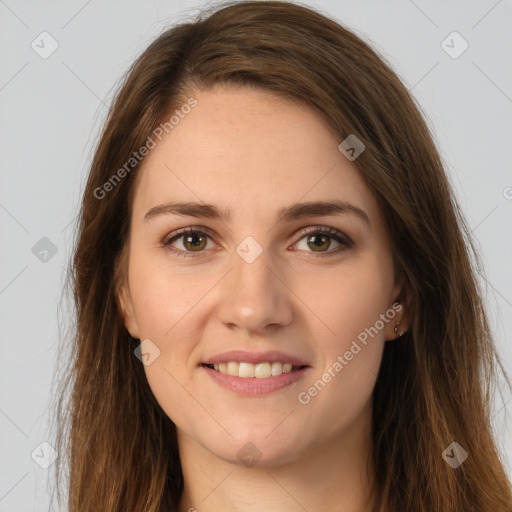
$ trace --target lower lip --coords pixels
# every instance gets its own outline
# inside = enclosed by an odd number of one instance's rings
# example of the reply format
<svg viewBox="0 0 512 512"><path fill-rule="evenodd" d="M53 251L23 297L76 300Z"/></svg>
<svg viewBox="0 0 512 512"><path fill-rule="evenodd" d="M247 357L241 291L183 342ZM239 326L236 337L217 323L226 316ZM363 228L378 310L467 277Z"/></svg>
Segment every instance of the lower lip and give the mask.
<svg viewBox="0 0 512 512"><path fill-rule="evenodd" d="M303 378L311 367L306 367L287 373L283 373L278 376L273 376L266 378L245 378L237 377L225 374L205 366L200 367L206 371L209 376L222 387L239 394L248 395L259 395L268 394L289 386Z"/></svg>

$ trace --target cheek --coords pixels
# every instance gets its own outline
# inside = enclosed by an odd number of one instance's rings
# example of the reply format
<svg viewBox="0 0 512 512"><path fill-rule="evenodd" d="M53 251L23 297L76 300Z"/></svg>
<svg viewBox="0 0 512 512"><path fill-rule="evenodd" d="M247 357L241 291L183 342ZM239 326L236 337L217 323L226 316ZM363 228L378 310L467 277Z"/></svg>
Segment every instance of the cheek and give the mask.
<svg viewBox="0 0 512 512"><path fill-rule="evenodd" d="M332 357L348 349L352 341L362 333L361 339L368 328L372 330L373 338L380 341L384 340L384 331L382 321L378 321L391 305L389 302L393 284L389 266L375 257L370 255L362 261L358 261L358 265L334 267L327 272L317 273L312 280L301 278L297 280L294 291L304 302L312 313L311 318L317 334L316 344L328 355ZM372 328L377 323L378 335Z"/></svg>
<svg viewBox="0 0 512 512"><path fill-rule="evenodd" d="M155 398L171 420L179 426L186 426L186 418L189 410L198 415L196 403L186 389L190 384L190 376L194 359L190 356L201 336L200 300L212 285L202 279L171 270L155 264L155 259L148 256L135 256L131 262L130 287L136 316L141 338L148 339L157 347L158 355L149 365L145 365L144 369L148 383Z"/></svg>
<svg viewBox="0 0 512 512"><path fill-rule="evenodd" d="M153 254L134 251L133 258L130 259L130 286L136 319L141 333L145 337L163 340L169 338L179 325L179 324L201 299L210 286L208 277L198 276L197 271L192 268L176 270L165 264L165 260L158 258Z"/></svg>
<svg viewBox="0 0 512 512"><path fill-rule="evenodd" d="M333 271L328 278L317 279L307 302L320 321L313 320L316 327L314 335L316 347L321 357L319 366L308 382L301 387L302 397L299 401L311 409L322 421L335 427L348 418L355 417L365 405L372 394L381 360L385 341L385 325L393 321L394 311L390 309L389 299L392 287L392 276L382 264L372 260L350 273L347 269L337 272ZM340 410L344 411L343 415L339 415Z"/></svg>
<svg viewBox="0 0 512 512"><path fill-rule="evenodd" d="M197 316L200 300L212 285L202 279L176 272L155 263L155 258L143 253L135 253L130 261L130 283L134 312L142 341L147 339L151 340L150 346L158 355L151 364L144 367L148 382L156 398L166 410L175 410L173 396L182 401L187 399L182 387L188 384L190 366L194 363L190 355L201 335L199 331L201 323Z"/></svg>

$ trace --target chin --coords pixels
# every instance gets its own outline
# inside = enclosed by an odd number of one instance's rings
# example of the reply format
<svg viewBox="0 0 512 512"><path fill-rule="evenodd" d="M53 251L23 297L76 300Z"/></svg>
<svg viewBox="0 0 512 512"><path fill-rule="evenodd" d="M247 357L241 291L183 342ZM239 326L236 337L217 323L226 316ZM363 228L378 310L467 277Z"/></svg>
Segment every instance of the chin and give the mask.
<svg viewBox="0 0 512 512"><path fill-rule="evenodd" d="M296 438L287 431L272 431L267 427L256 431L253 426L231 432L234 439L224 432L215 440L210 438L201 443L211 454L231 464L249 467L271 467L280 466L296 459L305 449L303 435Z"/></svg>

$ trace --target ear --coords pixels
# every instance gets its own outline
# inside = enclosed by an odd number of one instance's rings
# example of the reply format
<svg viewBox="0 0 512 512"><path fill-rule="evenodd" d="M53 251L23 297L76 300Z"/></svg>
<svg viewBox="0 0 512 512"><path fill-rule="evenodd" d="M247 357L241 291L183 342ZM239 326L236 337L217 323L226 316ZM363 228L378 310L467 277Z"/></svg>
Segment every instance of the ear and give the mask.
<svg viewBox="0 0 512 512"><path fill-rule="evenodd" d="M133 338L140 339L139 329L134 311L133 304L128 281L127 248L125 248L116 260L114 273L115 287L115 297L119 312L126 328Z"/></svg>
<svg viewBox="0 0 512 512"><path fill-rule="evenodd" d="M385 333L385 337L386 341L392 341L402 336L410 329L412 322L413 303L412 296L408 288L404 283L395 288L393 297L394 299L388 310L388 315L389 321L386 326Z"/></svg>

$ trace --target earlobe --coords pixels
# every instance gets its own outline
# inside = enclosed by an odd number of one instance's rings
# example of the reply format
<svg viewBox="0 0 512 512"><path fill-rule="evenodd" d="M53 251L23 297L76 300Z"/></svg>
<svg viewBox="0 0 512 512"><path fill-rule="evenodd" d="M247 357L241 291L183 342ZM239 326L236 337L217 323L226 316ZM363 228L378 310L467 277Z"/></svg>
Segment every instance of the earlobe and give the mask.
<svg viewBox="0 0 512 512"><path fill-rule="evenodd" d="M400 321L397 321L395 325L393 331L394 333L397 337L401 337L404 333L405 335L405 331L400 328Z"/></svg>
<svg viewBox="0 0 512 512"><path fill-rule="evenodd" d="M404 305L400 301L396 300L391 309L396 313L394 317L389 322L386 329L385 341L392 341L403 336L407 331L407 322L403 319L406 318Z"/></svg>
<svg viewBox="0 0 512 512"><path fill-rule="evenodd" d="M387 324L385 340L388 341L392 341L400 338L404 336L410 327L412 307L412 301L409 293L406 292L402 286L400 293L396 295L397 299L393 303L392 308L395 312L395 315L391 321Z"/></svg>

